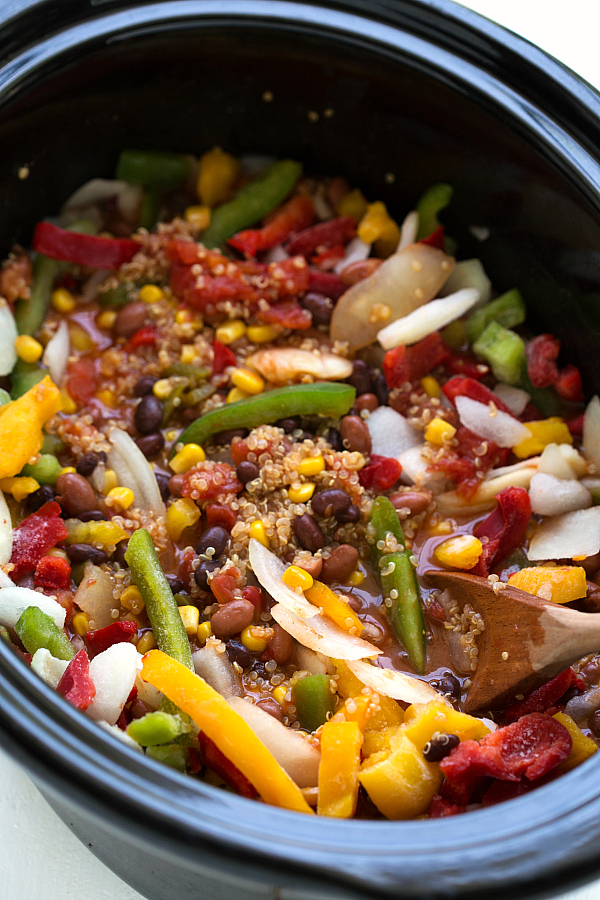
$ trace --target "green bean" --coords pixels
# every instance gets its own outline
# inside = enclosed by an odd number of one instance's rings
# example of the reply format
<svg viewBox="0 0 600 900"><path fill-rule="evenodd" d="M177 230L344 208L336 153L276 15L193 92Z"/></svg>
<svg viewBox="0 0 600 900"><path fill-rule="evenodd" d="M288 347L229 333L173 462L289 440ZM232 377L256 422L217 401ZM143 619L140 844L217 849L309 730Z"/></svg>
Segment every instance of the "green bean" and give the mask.
<svg viewBox="0 0 600 900"><path fill-rule="evenodd" d="M164 187L173 187L184 181L192 172L195 161L192 156L169 152L148 150L144 151L127 149L122 151L119 157L116 170L116 178L134 184L139 184L149 187L159 186Z"/></svg>

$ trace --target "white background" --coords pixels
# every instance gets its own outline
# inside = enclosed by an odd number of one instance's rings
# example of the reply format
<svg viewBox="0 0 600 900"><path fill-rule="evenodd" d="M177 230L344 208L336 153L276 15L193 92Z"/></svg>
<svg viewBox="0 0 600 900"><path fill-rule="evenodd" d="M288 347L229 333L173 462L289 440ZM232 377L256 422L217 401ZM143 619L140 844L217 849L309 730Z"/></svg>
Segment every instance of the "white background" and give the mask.
<svg viewBox="0 0 600 900"><path fill-rule="evenodd" d="M106 869L68 830L53 813L24 774L0 750L0 896L5 900L120 900L142 900L141 896ZM515 31L543 48L600 88L600 55L598 49L600 27L600 0L569 0L565 3L551 3L546 0L473 0L464 4ZM566 895L560 900L600 900L600 881L585 889Z"/></svg>

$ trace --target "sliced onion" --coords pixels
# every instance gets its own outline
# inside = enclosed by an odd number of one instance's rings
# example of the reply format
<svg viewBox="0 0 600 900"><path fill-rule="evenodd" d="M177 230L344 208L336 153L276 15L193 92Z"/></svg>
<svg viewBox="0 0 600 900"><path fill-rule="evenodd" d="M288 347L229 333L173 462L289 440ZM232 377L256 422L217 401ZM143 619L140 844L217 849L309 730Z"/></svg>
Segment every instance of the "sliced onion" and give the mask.
<svg viewBox="0 0 600 900"><path fill-rule="evenodd" d="M316 615L320 610L283 582L282 577L286 567L278 557L255 539L251 538L249 544L249 556L250 564L259 583L276 601L296 615L305 618L310 618Z"/></svg>
<svg viewBox="0 0 600 900"><path fill-rule="evenodd" d="M382 327L400 317L405 316L435 297L454 267L454 259L441 251L427 245L417 243L408 245L385 260L371 275L349 288L341 297L334 309L331 321L330 336L333 341L347 342L352 352L373 342Z"/></svg>
<svg viewBox="0 0 600 900"><path fill-rule="evenodd" d="M119 208L125 217L130 220L135 216L141 202L143 191L141 186L131 184L125 181L96 178L87 182L73 193L64 204L61 213L61 218L73 218L72 214L76 214L77 218L81 217L81 211L114 197L116 198Z"/></svg>
<svg viewBox="0 0 600 900"><path fill-rule="evenodd" d="M482 264L479 259L475 258L458 262L440 292L440 296L444 296L466 288L476 288L479 292L479 305L481 306L490 301L491 297L491 282L486 274Z"/></svg>
<svg viewBox="0 0 600 900"><path fill-rule="evenodd" d="M17 361L17 354L15 348L15 341L18 335L14 316L9 305L4 298L0 298L0 376L5 376L11 373Z"/></svg>
<svg viewBox="0 0 600 900"><path fill-rule="evenodd" d="M525 425L512 416L499 409L492 410L490 406L471 399L465 396L459 396L454 399L461 423L483 439L494 441L499 447L508 448L515 446L531 437L531 432Z"/></svg>
<svg viewBox="0 0 600 900"><path fill-rule="evenodd" d="M348 266L356 262L362 261L369 257L372 245L364 242L361 238L355 237L346 245L344 258L339 261L334 267L334 271L339 274Z"/></svg>
<svg viewBox="0 0 600 900"><path fill-rule="evenodd" d="M396 252L403 250L407 245L416 243L419 224L419 215L417 211L413 210L407 214L401 226L399 243Z"/></svg>
<svg viewBox="0 0 600 900"><path fill-rule="evenodd" d="M6 565L10 560L12 552L13 538L13 531L10 513L4 494L0 490L0 565Z"/></svg>
<svg viewBox="0 0 600 900"><path fill-rule="evenodd" d="M529 491L532 509L533 513L548 516L558 515L576 510L589 508L592 504L592 497L589 491L578 481L574 479L563 479L538 471L531 479Z"/></svg>
<svg viewBox="0 0 600 900"><path fill-rule="evenodd" d="M567 444L558 445L553 443L545 447L540 457L538 467L539 472L564 479L575 479L584 476L588 470L586 462L576 449Z"/></svg>
<svg viewBox="0 0 600 900"><path fill-rule="evenodd" d="M69 328L65 320L61 321L57 330L46 346L43 356L42 361L48 368L53 382L59 387L67 370L68 359L70 348L70 343Z"/></svg>
<svg viewBox="0 0 600 900"><path fill-rule="evenodd" d="M420 487L426 487L436 493L444 490L448 483L445 475L441 472L431 469L431 460L423 456L423 444L419 445L404 451L397 456L402 468L401 481L405 484L414 484Z"/></svg>
<svg viewBox="0 0 600 900"><path fill-rule="evenodd" d="M297 643L295 648L294 659L296 670L305 671L312 675L313 674L323 675L330 674L335 674L335 668L330 659L321 653L317 653L309 648Z"/></svg>
<svg viewBox="0 0 600 900"><path fill-rule="evenodd" d="M290 257L289 255L282 245L278 244L266 252L263 258L263 261L268 264L282 261Z"/></svg>
<svg viewBox="0 0 600 900"><path fill-rule="evenodd" d="M192 656L195 672L224 697L229 698L242 695L242 686L240 676L233 666L227 654L224 643L219 646L222 652L218 652L217 648L220 642L208 641L205 646L193 652Z"/></svg>
<svg viewBox="0 0 600 900"><path fill-rule="evenodd" d="M136 507L149 509L157 516L165 516L166 512L155 475L147 459L134 441L124 430L114 426L109 431L107 437L113 448L108 455L109 465L115 472L121 485L128 487L134 492Z"/></svg>
<svg viewBox="0 0 600 900"><path fill-rule="evenodd" d="M538 527L530 542L527 554L529 559L534 561L558 559L569 559L575 557L585 558L594 555L600 551L600 506L571 512L544 520Z"/></svg>
<svg viewBox="0 0 600 900"><path fill-rule="evenodd" d="M94 271L92 275L86 281L81 294L81 303L88 303L96 300L98 293L98 288L105 280L110 273L110 270L104 269L99 269Z"/></svg>
<svg viewBox="0 0 600 900"><path fill-rule="evenodd" d="M228 700L230 706L241 716L288 774L300 788L315 787L318 783L318 772L321 756L320 751L301 734L285 726L271 715L249 701L238 697L233 697Z"/></svg>
<svg viewBox="0 0 600 900"><path fill-rule="evenodd" d="M594 464L598 472L600 472L600 400L598 396L594 396L588 405L585 412L583 428L583 450L586 458Z"/></svg>
<svg viewBox="0 0 600 900"><path fill-rule="evenodd" d="M324 654L335 659L348 660L355 660L379 655L382 651L371 644L342 630L329 619L319 614L308 620L301 618L280 604L276 604L271 610L272 617L294 638L300 643L310 649Z"/></svg>
<svg viewBox="0 0 600 900"><path fill-rule="evenodd" d="M385 696L411 704L416 703L426 703L433 700L440 701L449 705L444 697L426 682L418 679L407 674L390 669L385 669L366 661L348 661L348 667L353 673L364 685Z"/></svg>
<svg viewBox="0 0 600 900"><path fill-rule="evenodd" d="M87 613L93 625L91 629L102 628L113 623L112 609L116 606L113 594L115 583L109 574L101 568L88 561L85 565L83 577L76 592L74 599L76 604L83 612Z"/></svg>
<svg viewBox="0 0 600 900"><path fill-rule="evenodd" d="M505 404L516 417L520 416L523 412L528 403L531 398L530 394L523 390L501 382L495 386L494 392Z"/></svg>
<svg viewBox="0 0 600 900"><path fill-rule="evenodd" d="M388 350L400 345L409 345L417 342L459 318L477 303L479 299L479 294L477 290L472 288L466 288L442 298L433 300L410 313L396 320L378 332L377 338L382 347Z"/></svg>
<svg viewBox="0 0 600 900"><path fill-rule="evenodd" d="M34 654L31 661L31 669L51 687L55 689L60 681L68 665L68 661L56 658L45 648L39 648Z"/></svg>
<svg viewBox="0 0 600 900"><path fill-rule="evenodd" d="M13 628L22 614L28 607L35 606L51 617L57 626L63 628L66 616L66 611L64 607L52 598L31 589L14 586L0 589L0 624L8 628Z"/></svg>
<svg viewBox="0 0 600 900"><path fill-rule="evenodd" d="M134 685L137 673L141 668L141 657L132 643L122 642L113 645L96 656L90 663L89 673L96 689L96 694L91 704L87 709L87 713L92 719L104 721L113 726L119 717Z"/></svg>
<svg viewBox="0 0 600 900"><path fill-rule="evenodd" d="M417 446L422 446L422 439L404 416L387 406L380 406L370 415L367 421L372 443L371 454L389 457L397 457L405 451Z"/></svg>
<svg viewBox="0 0 600 900"><path fill-rule="evenodd" d="M513 464L492 469L487 472L484 477L484 481L488 481L501 478L505 476L509 476L521 470L527 470L538 471L539 461L542 457L532 457L525 460ZM530 480L533 474L530 471L529 478Z"/></svg>
<svg viewBox="0 0 600 900"><path fill-rule="evenodd" d="M15 586L12 580L1 567L0 570L0 588L11 588Z"/></svg>
<svg viewBox="0 0 600 900"><path fill-rule="evenodd" d="M537 463L531 466L523 466L519 464L505 468L502 474L484 481L480 484L472 498L466 500L455 491L451 491L439 494L436 498L437 509L442 515L451 516L465 512L475 515L488 509L494 504L498 493L508 487L519 487L528 488L532 478L537 470Z"/></svg>
<svg viewBox="0 0 600 900"><path fill-rule="evenodd" d="M315 214L320 221L324 221L333 217L333 210L324 197L322 190L317 189L312 195L312 198Z"/></svg>

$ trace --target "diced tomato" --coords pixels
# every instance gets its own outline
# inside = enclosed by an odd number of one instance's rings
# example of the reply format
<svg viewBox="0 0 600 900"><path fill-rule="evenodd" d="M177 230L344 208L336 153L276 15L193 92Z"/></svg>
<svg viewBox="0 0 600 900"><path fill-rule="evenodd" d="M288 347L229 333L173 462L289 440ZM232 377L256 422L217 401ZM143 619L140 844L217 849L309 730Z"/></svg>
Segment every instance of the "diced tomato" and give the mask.
<svg viewBox="0 0 600 900"><path fill-rule="evenodd" d="M257 796L257 791L246 777L222 752L217 746L204 732L200 732L198 737L203 763L222 779L226 783L241 795L250 799Z"/></svg>
<svg viewBox="0 0 600 900"><path fill-rule="evenodd" d="M344 245L356 236L356 220L350 216L344 216L325 221L304 230L295 236L289 243L287 248L290 255L301 255L307 258L337 245Z"/></svg>
<svg viewBox="0 0 600 900"><path fill-rule="evenodd" d="M559 396L566 401L579 402L583 402L583 392L581 375L578 368L572 364L568 364L559 372L556 380L554 386Z"/></svg>
<svg viewBox="0 0 600 900"><path fill-rule="evenodd" d="M362 469L359 473L359 479L360 483L364 488L376 491L385 491L394 486L398 480L402 472L402 466L396 458L371 455L369 464Z"/></svg>
<svg viewBox="0 0 600 900"><path fill-rule="evenodd" d="M442 388L443 392L453 405L457 396L466 396L476 401L487 405L488 403L493 402L498 409L514 417L507 405L492 391L473 377L467 377L455 376L447 381Z"/></svg>
<svg viewBox="0 0 600 900"><path fill-rule="evenodd" d="M212 370L213 374L220 374L227 368L236 365L237 361L234 352L228 347L221 342L215 339L213 342L213 361Z"/></svg>
<svg viewBox="0 0 600 900"><path fill-rule="evenodd" d="M325 272L312 268L309 271L309 289L330 298L331 300L336 301L347 290L347 286L338 274L333 272Z"/></svg>
<svg viewBox="0 0 600 900"><path fill-rule="evenodd" d="M57 687L57 692L64 697L77 708L81 710L87 709L94 699L96 692L95 686L89 675L89 660L86 653L82 648L69 663Z"/></svg>
<svg viewBox="0 0 600 900"><path fill-rule="evenodd" d="M24 575L34 570L40 561L50 549L54 548L58 542L64 540L68 535L64 522L61 517L61 506L55 501L47 501L40 509L23 520L13 531L13 547L10 561L14 567L10 574L12 579L16 582Z"/></svg>
<svg viewBox="0 0 600 900"><path fill-rule="evenodd" d="M434 796L429 811L429 818L438 818L447 817L466 812L466 806L454 803L439 794Z"/></svg>
<svg viewBox="0 0 600 900"><path fill-rule="evenodd" d="M312 199L306 195L299 195L292 198L279 209L268 222L259 229L250 229L239 232L227 241L228 244L247 256L252 257L258 253L269 249L285 242L293 235L309 227L314 222L314 207Z"/></svg>
<svg viewBox="0 0 600 900"><path fill-rule="evenodd" d="M207 506L206 511L207 527L218 525L230 532L237 521L236 513L229 507L221 504L212 503Z"/></svg>
<svg viewBox="0 0 600 900"><path fill-rule="evenodd" d="M467 353L460 351L453 351L451 356L444 364L446 369L453 375L480 380L488 374L490 370L488 366L477 360Z"/></svg>
<svg viewBox="0 0 600 900"><path fill-rule="evenodd" d="M210 588L215 597L220 604L225 604L236 599L236 591L239 598L239 590L241 583L240 578L240 574L237 568L230 566L223 572L220 572L211 579L210 584Z"/></svg>
<svg viewBox="0 0 600 900"><path fill-rule="evenodd" d="M330 271L345 257L345 249L343 245L337 245L322 252L315 256L311 257L310 261L315 267L324 271Z"/></svg>
<svg viewBox="0 0 600 900"><path fill-rule="evenodd" d="M584 416L583 414L567 422L568 429L571 434L576 437L581 437L583 433L583 428Z"/></svg>
<svg viewBox="0 0 600 900"><path fill-rule="evenodd" d="M440 225L428 236L419 240L418 243L428 245L440 250L444 250L445 234L444 227Z"/></svg>
<svg viewBox="0 0 600 900"><path fill-rule="evenodd" d="M421 341L408 347L402 345L386 352L383 364L383 372L389 389L398 387L407 382L413 381L426 375L434 368L444 362L449 356L449 351L438 332L434 332Z"/></svg>
<svg viewBox="0 0 600 900"><path fill-rule="evenodd" d="M510 454L509 448L501 448L492 441L487 441L483 442L480 437L462 425L458 430L455 436L458 445L457 451L460 456L479 461L477 467L480 472L486 472L491 468L506 465ZM487 448L485 453L481 454L481 450L484 442Z"/></svg>
<svg viewBox="0 0 600 900"><path fill-rule="evenodd" d="M243 489L243 485L237 480L235 469L227 463L222 463L206 460L197 464L184 475L181 490L182 497L191 497L198 502L216 498L220 495L233 492L238 493Z"/></svg>
<svg viewBox="0 0 600 900"><path fill-rule="evenodd" d="M486 576L490 573L492 566L501 561L522 544L532 513L528 491L521 487L509 487L499 492L496 497L498 504L495 510L475 528L474 533L483 543L483 552L476 566L471 570L472 574Z"/></svg>
<svg viewBox="0 0 600 900"><path fill-rule="evenodd" d="M573 670L568 668L561 673L528 695L522 700L514 703L506 707L505 714L506 721L510 723L529 713L535 712L544 713L558 701L573 684Z"/></svg>
<svg viewBox="0 0 600 900"><path fill-rule="evenodd" d="M156 342L158 335L158 331L154 325L147 325L144 326L134 333L125 346L125 349L129 352L143 346L153 346Z"/></svg>
<svg viewBox="0 0 600 900"><path fill-rule="evenodd" d="M194 564L197 556L192 548L187 548L184 552L182 560L180 564L178 573L180 578L183 582L186 590L189 590L194 578Z"/></svg>
<svg viewBox="0 0 600 900"><path fill-rule="evenodd" d="M279 262L269 264L268 273L271 283L267 290L266 296L271 302L281 299L301 296L309 289L310 281L309 269L302 256L294 256Z"/></svg>
<svg viewBox="0 0 600 900"><path fill-rule="evenodd" d="M264 600L261 590L257 587L252 585L243 588L242 595L243 598L250 601L255 608L255 621L259 618L265 607Z"/></svg>
<svg viewBox="0 0 600 900"><path fill-rule="evenodd" d="M35 570L34 581L35 587L41 587L60 590L68 590L71 582L71 567L68 561L59 557L44 556L37 564Z"/></svg>
<svg viewBox="0 0 600 900"><path fill-rule="evenodd" d="M482 806L486 808L517 797L529 792L536 785L532 785L527 779L524 778L516 782L509 782L495 779L482 798Z"/></svg>
<svg viewBox="0 0 600 900"><path fill-rule="evenodd" d="M100 653L107 649L114 644L130 641L133 634L137 633L137 623L129 620L121 620L113 623L103 628L88 632L86 636L87 643L91 652L95 655Z"/></svg>
<svg viewBox="0 0 600 900"><path fill-rule="evenodd" d="M527 363L527 371L532 384L536 388L548 388L556 382L558 375L556 362L560 349L560 341L550 334L541 334L526 343Z"/></svg>
<svg viewBox="0 0 600 900"><path fill-rule="evenodd" d="M312 315L308 310L301 307L297 301L291 301L287 300L276 304L266 309L258 311L257 316L260 321L269 324L275 324L287 328L295 330L305 330L311 327L312 323Z"/></svg>
<svg viewBox="0 0 600 900"><path fill-rule="evenodd" d="M81 404L87 404L96 393L99 385L99 374L96 362L92 357L81 357L68 363L68 373L66 385L67 392L74 401Z"/></svg>

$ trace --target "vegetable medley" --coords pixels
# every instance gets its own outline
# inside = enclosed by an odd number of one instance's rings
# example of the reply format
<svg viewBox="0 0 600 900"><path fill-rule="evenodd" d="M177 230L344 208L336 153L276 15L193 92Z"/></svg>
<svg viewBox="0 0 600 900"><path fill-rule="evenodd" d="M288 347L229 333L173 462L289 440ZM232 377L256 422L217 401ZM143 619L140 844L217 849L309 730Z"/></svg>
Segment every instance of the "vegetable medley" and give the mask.
<svg viewBox="0 0 600 900"><path fill-rule="evenodd" d="M248 797L300 812L335 817L433 818L485 807L534 789L589 758L600 739L600 657L587 657L502 709L464 712L486 619L458 594L432 588L424 572L433 568L462 572L588 612L600 610L600 401L595 397L585 410L578 368L561 359L559 339L527 331L525 302L516 287L498 296L478 259L456 260L461 251L438 218L453 198L449 184L433 185L400 220L340 177L313 178L295 160L238 159L216 147L200 156L124 150L113 180L93 179L74 193L56 218L36 226L31 254L16 246L0 271L0 620L3 639L61 696L146 756Z"/></svg>

